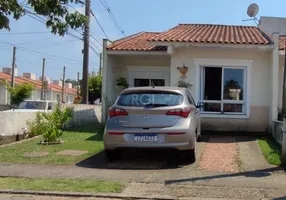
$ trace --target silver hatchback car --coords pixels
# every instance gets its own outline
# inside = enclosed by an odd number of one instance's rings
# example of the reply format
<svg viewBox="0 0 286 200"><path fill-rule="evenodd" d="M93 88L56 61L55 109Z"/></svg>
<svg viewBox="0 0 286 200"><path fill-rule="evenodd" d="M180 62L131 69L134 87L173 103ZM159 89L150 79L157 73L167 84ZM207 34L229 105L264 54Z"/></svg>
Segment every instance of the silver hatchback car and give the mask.
<svg viewBox="0 0 286 200"><path fill-rule="evenodd" d="M183 153L185 159L191 162L195 162L196 141L200 139L201 133L201 124L199 110L200 105L196 104L191 94L186 88L172 87L138 87L134 88L129 88L124 90L117 99L115 103L109 110L109 117L106 124L104 135L104 147L108 160L113 160L117 159L119 155L117 150L123 148L171 148L179 150Z"/></svg>

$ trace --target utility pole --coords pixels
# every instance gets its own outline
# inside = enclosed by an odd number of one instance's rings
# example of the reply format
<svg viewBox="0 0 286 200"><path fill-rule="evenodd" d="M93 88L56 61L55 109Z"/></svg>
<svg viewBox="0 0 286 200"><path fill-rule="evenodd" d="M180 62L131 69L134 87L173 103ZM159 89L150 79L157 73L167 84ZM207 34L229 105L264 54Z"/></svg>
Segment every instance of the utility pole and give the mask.
<svg viewBox="0 0 286 200"><path fill-rule="evenodd" d="M85 3L85 14L87 18L87 22L85 26L84 37L83 61L83 65L82 82L82 88L81 88L83 99L82 99L83 104L88 104L88 81L89 69L88 71L89 65L89 46L90 28L90 0L86 0Z"/></svg>
<svg viewBox="0 0 286 200"><path fill-rule="evenodd" d="M285 56L284 61L284 72L283 89L283 102L282 100L283 106L283 128L282 145L282 154L281 158L282 164L286 169L286 30L285 33L285 43L284 52Z"/></svg>
<svg viewBox="0 0 286 200"><path fill-rule="evenodd" d="M62 87L62 103L65 103L65 65L63 68L63 72Z"/></svg>
<svg viewBox="0 0 286 200"><path fill-rule="evenodd" d="M100 57L99 70L99 75L101 75L102 71L101 73L102 68L101 70L102 66L102 53L100 53Z"/></svg>
<svg viewBox="0 0 286 200"><path fill-rule="evenodd" d="M41 80L42 84L41 89L41 100L44 100L44 83L45 69L45 58L43 58L42 69L42 75Z"/></svg>
<svg viewBox="0 0 286 200"><path fill-rule="evenodd" d="M13 52L12 67L12 71L11 84L12 89L15 85L15 74L16 60L16 47L13 47Z"/></svg>
<svg viewBox="0 0 286 200"><path fill-rule="evenodd" d="M79 95L79 88L80 90L79 85L79 71L77 74L77 95Z"/></svg>

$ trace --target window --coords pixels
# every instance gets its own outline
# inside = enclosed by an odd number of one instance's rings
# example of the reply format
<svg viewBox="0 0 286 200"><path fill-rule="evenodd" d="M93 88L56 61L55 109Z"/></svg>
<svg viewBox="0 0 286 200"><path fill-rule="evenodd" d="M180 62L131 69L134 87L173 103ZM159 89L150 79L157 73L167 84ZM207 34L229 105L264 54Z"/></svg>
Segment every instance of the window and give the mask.
<svg viewBox="0 0 286 200"><path fill-rule="evenodd" d="M204 102L204 106L201 110L201 112L211 113L234 114L246 114L246 101L245 97L246 91L246 68L242 67L202 67L201 70L201 89L200 102Z"/></svg>
<svg viewBox="0 0 286 200"><path fill-rule="evenodd" d="M57 101L60 102L61 100L61 96L62 95L58 94L57 94L56 98L57 96Z"/></svg>
<svg viewBox="0 0 286 200"><path fill-rule="evenodd" d="M150 86L154 85L155 86L165 86L165 80L163 79L136 79L138 78L134 79L134 86L137 87Z"/></svg>
<svg viewBox="0 0 286 200"><path fill-rule="evenodd" d="M127 93L120 96L117 102L117 105L123 106L144 107L147 105L150 105L158 107L159 106L173 106L182 104L184 99L183 95L174 92L156 91L151 91L153 92L147 91L139 91L137 92Z"/></svg>

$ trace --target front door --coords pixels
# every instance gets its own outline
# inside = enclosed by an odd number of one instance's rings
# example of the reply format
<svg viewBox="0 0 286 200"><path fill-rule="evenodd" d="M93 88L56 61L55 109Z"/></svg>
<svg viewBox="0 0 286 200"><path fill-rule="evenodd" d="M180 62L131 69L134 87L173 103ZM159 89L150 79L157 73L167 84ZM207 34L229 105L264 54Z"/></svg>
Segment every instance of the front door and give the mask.
<svg viewBox="0 0 286 200"><path fill-rule="evenodd" d="M134 81L134 86L137 87L151 86L155 85L153 86L165 86L165 79L147 79L135 78Z"/></svg>

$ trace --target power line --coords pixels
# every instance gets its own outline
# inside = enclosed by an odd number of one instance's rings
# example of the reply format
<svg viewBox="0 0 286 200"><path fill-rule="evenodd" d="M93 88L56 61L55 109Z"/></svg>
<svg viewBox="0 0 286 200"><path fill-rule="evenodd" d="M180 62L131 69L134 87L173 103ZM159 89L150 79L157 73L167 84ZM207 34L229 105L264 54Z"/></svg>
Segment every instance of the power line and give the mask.
<svg viewBox="0 0 286 200"><path fill-rule="evenodd" d="M90 47L96 54L97 55L100 57L100 55L94 48L94 47L90 45Z"/></svg>
<svg viewBox="0 0 286 200"><path fill-rule="evenodd" d="M61 59L59 60L64 60L70 62L83 63L80 61L74 60L72 59L64 58L53 55L46 54L41 52L39 52L29 49L19 46L16 45L11 43L0 40L0 42L11 45L11 46L15 46L20 50L26 51L25 50L33 53L36 54L43 56L49 57L51 59L57 60Z"/></svg>
<svg viewBox="0 0 286 200"><path fill-rule="evenodd" d="M99 44L102 48L102 44L92 35L89 35Z"/></svg>
<svg viewBox="0 0 286 200"><path fill-rule="evenodd" d="M109 14L113 22L117 28L122 34L123 35L125 36L125 31L121 28L112 12L111 8L110 8L105 0L100 0L101 3L105 8Z"/></svg>
<svg viewBox="0 0 286 200"><path fill-rule="evenodd" d="M18 35L33 34L46 34L50 32L18 32L12 33L8 32L10 33L0 33L2 35L6 34L13 35Z"/></svg>
<svg viewBox="0 0 286 200"><path fill-rule="evenodd" d="M92 10L90 11L92 15L95 19L100 28L104 34L107 39L108 39L108 37L102 26L96 17Z"/></svg>

